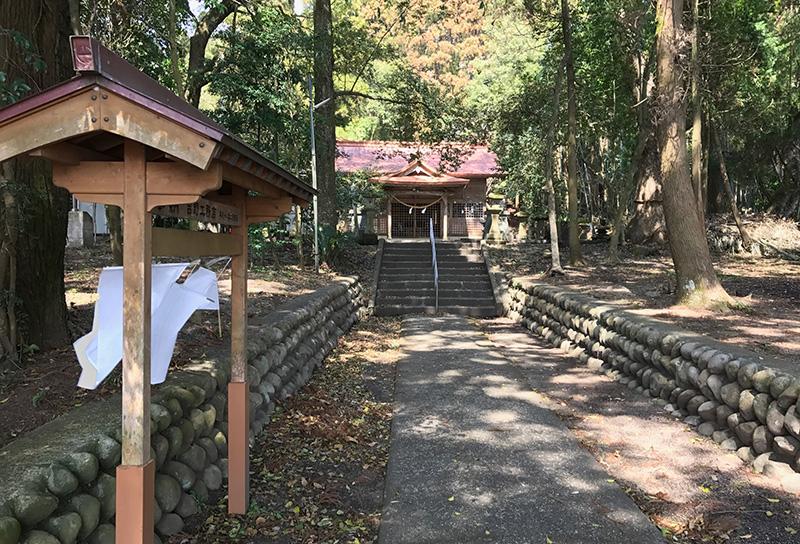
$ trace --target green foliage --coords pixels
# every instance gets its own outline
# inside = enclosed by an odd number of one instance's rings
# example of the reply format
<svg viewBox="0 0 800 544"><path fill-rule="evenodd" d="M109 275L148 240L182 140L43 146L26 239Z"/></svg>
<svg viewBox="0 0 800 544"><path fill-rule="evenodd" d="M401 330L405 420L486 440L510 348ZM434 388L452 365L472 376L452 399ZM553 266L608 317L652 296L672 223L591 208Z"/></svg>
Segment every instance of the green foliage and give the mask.
<svg viewBox="0 0 800 544"><path fill-rule="evenodd" d="M285 222L282 218L275 221L262 224L250 225L248 229L248 248L250 259L252 263L260 266L269 265L280 268L283 262L282 257L289 248L293 247L294 243L288 236L284 227Z"/></svg>
<svg viewBox="0 0 800 544"><path fill-rule="evenodd" d="M800 87L797 69L798 41L800 37L800 14L795 4L762 0L747 1L725 0L711 10L702 13L705 32L703 64L706 76L706 102L712 120L722 133L730 172L734 182L747 184L743 189L754 207L762 209L781 199L787 185L798 184L800 176L796 147L799 137L796 120L800 109Z"/></svg>
<svg viewBox="0 0 800 544"><path fill-rule="evenodd" d="M166 0L93 0L91 9L83 9L81 13L83 26L89 34L120 54L133 65L169 88L175 88L169 61L169 20ZM188 41L185 30L192 18L187 1L177 0L178 35L183 55L188 48Z"/></svg>
<svg viewBox="0 0 800 544"><path fill-rule="evenodd" d="M42 57L35 52L29 39L20 32L10 29L0 28L0 41L7 42L4 46L7 50L16 52L17 62L17 69L23 72L34 73L42 72L46 67ZM21 77L8 78L8 74L0 70L0 107L13 103L31 91L30 85Z"/></svg>
<svg viewBox="0 0 800 544"><path fill-rule="evenodd" d="M468 90L475 80L485 49L481 28L483 11L478 2L471 0L460 0L450 3L426 0L420 2L363 0L343 3L348 7L338 9L337 13L351 22L337 23L337 33L341 25L345 30L338 39L337 51L348 52L342 64L337 64L337 83L347 91L361 93L354 97L345 95L340 102L339 119L343 127L339 134L344 138L416 141L430 143L485 140L487 135L483 117L467 104ZM355 51L344 44L346 38L355 38Z"/></svg>
<svg viewBox="0 0 800 544"><path fill-rule="evenodd" d="M352 233L338 231L333 226L327 225L321 225L319 231L319 245L320 261L326 263L330 266L335 267L340 264L343 256L348 248L353 246L357 243Z"/></svg>
<svg viewBox="0 0 800 544"><path fill-rule="evenodd" d="M249 12L249 16L238 18L236 27L230 26L220 33L218 45L220 60L212 73L209 89L218 99L216 107L211 113L216 119L257 148L293 170L307 167L308 161L308 122L306 88L306 74L310 72L311 37L298 18L275 7L259 5Z"/></svg>
<svg viewBox="0 0 800 544"><path fill-rule="evenodd" d="M440 146L452 167L460 161L446 141L491 143L506 174L499 189L512 196L519 195L530 212L539 215L545 212L543 169L549 131L555 126L555 172L559 206L564 202L560 148L565 144L566 94L563 88L559 111L552 111L553 86L562 61L560 6L555 0L452 0L344 0L333 4L337 136L341 138L417 141ZM729 171L747 205L761 210L781 202L787 210L800 194L800 80L797 67L800 36L800 9L796 3L771 0L700 0L700 38L705 116L722 134ZM313 30L310 17L295 16L284 3L256 0L241 3L237 12L212 36L206 101L210 114L259 150L308 179L309 150L306 76L313 70ZM651 3L638 0L573 1L571 8L577 88L581 214L599 220L613 216L618 206L628 206L626 185L639 123L638 109L641 67L649 64L657 22ZM96 0L93 10L83 10L84 27L163 84L173 87L166 0ZM342 213L380 197L365 176L338 177L337 206ZM185 0L178 0L177 44L183 64L188 51L188 32L196 24ZM43 69L25 37L0 29L0 38L13 43L32 72ZM9 81L0 73L0 103L9 103L30 90L23 77ZM203 0L202 9L210 10L222 0ZM709 170L712 179L717 167L712 157Z"/></svg>
<svg viewBox="0 0 800 544"><path fill-rule="evenodd" d="M381 186L371 182L369 180L373 173L365 171L359 171L359 172L348 174L337 173L337 208L340 213L340 217L346 217L348 212L355 207L361 207L367 205L375 205L383 198L384 192Z"/></svg>

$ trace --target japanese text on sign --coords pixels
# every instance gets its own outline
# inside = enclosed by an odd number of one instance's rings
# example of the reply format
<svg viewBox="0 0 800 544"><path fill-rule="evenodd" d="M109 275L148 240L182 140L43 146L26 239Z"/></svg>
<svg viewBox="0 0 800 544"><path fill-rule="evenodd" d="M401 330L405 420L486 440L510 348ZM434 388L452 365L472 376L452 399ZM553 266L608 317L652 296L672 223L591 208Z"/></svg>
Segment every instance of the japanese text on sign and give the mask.
<svg viewBox="0 0 800 544"><path fill-rule="evenodd" d="M153 214L165 217L191 219L203 222L234 226L239 226L241 223L241 213L239 209L235 207L200 198L196 203L159 206L153 210Z"/></svg>

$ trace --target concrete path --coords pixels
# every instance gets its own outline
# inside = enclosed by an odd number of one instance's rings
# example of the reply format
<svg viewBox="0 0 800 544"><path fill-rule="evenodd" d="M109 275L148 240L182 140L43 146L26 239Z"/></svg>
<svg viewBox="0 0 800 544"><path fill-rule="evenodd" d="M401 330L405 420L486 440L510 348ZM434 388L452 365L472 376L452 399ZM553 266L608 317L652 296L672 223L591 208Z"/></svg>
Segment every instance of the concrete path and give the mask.
<svg viewBox="0 0 800 544"><path fill-rule="evenodd" d="M395 397L396 403L384 506L379 542L383 544L466 543L543 544L645 544L665 542L658 530L581 446L559 418L549 411L514 365L489 348L490 344L467 319L458 317L409 317L403 321L403 359L399 362Z"/></svg>

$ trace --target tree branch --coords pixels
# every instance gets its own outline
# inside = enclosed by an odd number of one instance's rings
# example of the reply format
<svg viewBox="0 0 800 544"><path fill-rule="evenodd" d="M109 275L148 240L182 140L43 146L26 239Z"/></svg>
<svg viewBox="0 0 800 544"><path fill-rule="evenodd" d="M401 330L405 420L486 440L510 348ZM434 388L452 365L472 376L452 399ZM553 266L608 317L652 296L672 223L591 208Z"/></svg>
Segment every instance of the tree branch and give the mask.
<svg viewBox="0 0 800 544"><path fill-rule="evenodd" d="M364 99L383 102L400 105L421 105L428 113L433 113L432 108L427 103L422 100L404 100L383 96L376 96L361 92L350 90L338 90L334 92L336 98L360 98Z"/></svg>
<svg viewBox="0 0 800 544"><path fill-rule="evenodd" d="M194 33L190 39L187 83L185 87L188 101L197 107L199 103L200 95L209 67L209 63L205 57L206 48L212 34L227 17L236 10L240 3L238 0L223 0L200 16Z"/></svg>

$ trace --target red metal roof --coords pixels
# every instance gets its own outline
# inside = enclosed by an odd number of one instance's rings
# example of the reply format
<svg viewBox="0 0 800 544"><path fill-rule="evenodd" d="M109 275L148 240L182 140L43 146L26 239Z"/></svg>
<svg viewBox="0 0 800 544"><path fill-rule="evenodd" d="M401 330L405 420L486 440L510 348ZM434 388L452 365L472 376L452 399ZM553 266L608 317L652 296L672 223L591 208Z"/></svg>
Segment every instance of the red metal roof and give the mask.
<svg viewBox="0 0 800 544"><path fill-rule="evenodd" d="M411 142L381 141L359 141L339 140L337 144L337 154L336 165L337 171L348 173L359 171L368 171L380 174L393 173L403 169L416 158L435 169L440 169L443 151L448 155L453 151L458 155L459 163L453 172L451 168L444 168L445 173L460 178L483 178L500 175L496 155L484 145L474 145L454 143L445 143L439 148Z"/></svg>

